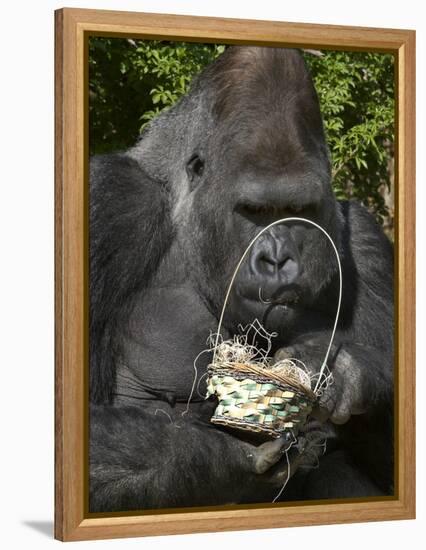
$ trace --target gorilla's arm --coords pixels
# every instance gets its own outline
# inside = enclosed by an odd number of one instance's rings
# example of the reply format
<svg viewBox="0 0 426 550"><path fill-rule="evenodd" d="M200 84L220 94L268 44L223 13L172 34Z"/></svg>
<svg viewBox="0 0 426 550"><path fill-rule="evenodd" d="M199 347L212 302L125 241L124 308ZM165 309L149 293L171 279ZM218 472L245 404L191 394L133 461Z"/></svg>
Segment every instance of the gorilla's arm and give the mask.
<svg viewBox="0 0 426 550"><path fill-rule="evenodd" d="M361 206L354 202L341 203L345 221L342 246L343 282L343 300L341 318L328 364L333 375L333 384L321 395L319 415L323 420L328 417L336 424L341 439L358 463L362 463L373 476L376 483L386 491L391 491L393 476L393 439L392 434L393 410L393 253L391 245L370 214ZM331 316L327 323L327 328L313 333L299 335L290 346L277 352L276 358L293 356L303 360L308 367L316 371L320 366L330 339L332 323Z"/></svg>
<svg viewBox="0 0 426 550"><path fill-rule="evenodd" d="M270 441L256 447L214 427L207 419L191 412L183 417L171 410L165 415L166 404L160 404L161 409L133 407L92 406L90 413L90 512L120 511L155 508L210 505L231 503L271 501L287 477L286 461L281 459L289 443L284 440Z"/></svg>
<svg viewBox="0 0 426 550"><path fill-rule="evenodd" d="M148 286L173 238L173 231L164 184L149 177L134 160L124 154L112 154L92 157L90 165L90 306L90 400L95 403L111 402L115 376L115 363L120 350L114 337L119 326L125 324L135 295Z"/></svg>
<svg viewBox="0 0 426 550"><path fill-rule="evenodd" d="M335 395L339 395L336 406L342 421L352 415L346 424L337 427L341 440L355 462L362 467L386 494L393 493L394 475L393 463L394 453L393 422L394 396L394 286L393 280L394 268L393 247L371 215L358 203L349 202L342 205L347 225L345 245L348 259L344 258L346 289L343 332L338 335L337 343L341 348L335 359ZM332 386L328 394L333 394Z"/></svg>

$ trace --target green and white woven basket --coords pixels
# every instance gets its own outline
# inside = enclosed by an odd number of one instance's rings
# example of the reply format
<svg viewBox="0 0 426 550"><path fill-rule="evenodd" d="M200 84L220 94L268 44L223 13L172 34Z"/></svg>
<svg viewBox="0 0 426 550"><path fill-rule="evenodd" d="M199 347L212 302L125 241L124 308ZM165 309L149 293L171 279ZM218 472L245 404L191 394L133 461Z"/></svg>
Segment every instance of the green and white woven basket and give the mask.
<svg viewBox="0 0 426 550"><path fill-rule="evenodd" d="M249 377L238 373L218 374L217 369L210 365L207 392L207 396L216 395L219 401L211 421L212 423L232 427L257 433L262 433L274 437L279 437L287 430L291 429L296 433L305 422L312 409L316 396L311 392L305 392L300 388L289 385L283 385L271 380Z"/></svg>

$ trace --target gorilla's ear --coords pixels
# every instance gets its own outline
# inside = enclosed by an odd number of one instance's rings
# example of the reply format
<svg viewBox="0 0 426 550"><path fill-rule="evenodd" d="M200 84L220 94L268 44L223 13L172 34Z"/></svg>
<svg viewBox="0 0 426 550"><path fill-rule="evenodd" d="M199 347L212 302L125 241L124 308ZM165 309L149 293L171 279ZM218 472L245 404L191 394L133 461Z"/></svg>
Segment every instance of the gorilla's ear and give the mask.
<svg viewBox="0 0 426 550"><path fill-rule="evenodd" d="M168 201L162 185L144 172L136 161L125 154L95 156L91 159L90 170L90 310L90 388L91 400L97 403L108 402L111 398L114 383L116 358L114 352L119 353L117 327L123 324L122 320L136 295L147 287L173 237Z"/></svg>
<svg viewBox="0 0 426 550"><path fill-rule="evenodd" d="M202 176L204 172L204 168L205 162L202 156L198 153L194 152L191 157L186 164L186 170L187 174L190 184L190 188L192 191L196 187Z"/></svg>
<svg viewBox="0 0 426 550"><path fill-rule="evenodd" d="M137 144L129 151L129 155L136 160L145 172L153 179L162 182L179 195L186 194L195 187L198 180L203 174L204 162L201 152L209 135L209 126L211 122L205 98L205 91L203 86L196 85L172 107L158 115L149 125L142 134Z"/></svg>

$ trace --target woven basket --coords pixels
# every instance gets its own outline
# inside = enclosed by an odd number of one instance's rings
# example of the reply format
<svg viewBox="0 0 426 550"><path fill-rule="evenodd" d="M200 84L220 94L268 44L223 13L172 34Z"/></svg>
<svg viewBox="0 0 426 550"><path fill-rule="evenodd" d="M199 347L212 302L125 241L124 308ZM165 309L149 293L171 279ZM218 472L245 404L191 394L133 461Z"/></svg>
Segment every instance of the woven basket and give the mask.
<svg viewBox="0 0 426 550"><path fill-rule="evenodd" d="M211 423L232 427L256 433L261 433L276 438L281 436L285 431L291 429L295 434L305 422L311 411L316 398L315 394L309 390L305 390L292 384L284 384L271 379L246 374L230 369L226 372L218 372L217 365L210 365L207 392L207 398L214 394L219 401L214 414L211 419Z"/></svg>

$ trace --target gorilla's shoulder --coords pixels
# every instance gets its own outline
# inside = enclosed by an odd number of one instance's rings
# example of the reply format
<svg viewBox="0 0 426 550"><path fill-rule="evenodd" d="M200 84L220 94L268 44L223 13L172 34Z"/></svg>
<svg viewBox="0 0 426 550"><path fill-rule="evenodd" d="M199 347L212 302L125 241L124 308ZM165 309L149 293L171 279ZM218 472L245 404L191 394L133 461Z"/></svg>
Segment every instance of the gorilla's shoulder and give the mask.
<svg viewBox="0 0 426 550"><path fill-rule="evenodd" d="M354 199L349 200L344 200L338 201L342 212L346 221L354 228L361 228L366 226L380 228L376 221L374 217L363 204L359 201Z"/></svg>
<svg viewBox="0 0 426 550"><path fill-rule="evenodd" d="M101 154L95 155L90 158L90 183L95 185L100 184L106 184L114 182L114 184L138 181L145 182L148 178L147 174L142 169L139 163L127 154L119 152L120 153Z"/></svg>
<svg viewBox="0 0 426 550"><path fill-rule="evenodd" d="M124 152L116 152L114 153L97 154L90 157L90 170L97 173L106 169L114 171L125 168L133 168L137 164L135 160L129 156Z"/></svg>
<svg viewBox="0 0 426 550"><path fill-rule="evenodd" d="M392 246L390 241L385 234L381 226L376 219L373 214L371 214L365 206L357 200L351 199L352 200L338 201L345 221L346 230L350 233L352 239L359 241L367 239L377 239Z"/></svg>
<svg viewBox="0 0 426 550"><path fill-rule="evenodd" d="M393 271L393 246L390 240L385 234L381 226L370 212L359 202L355 200L348 201L338 201L344 218L343 235L343 245L346 256L351 257L358 274L362 279L366 278L371 281L379 281L383 282L391 279ZM389 288L392 288L389 282Z"/></svg>
<svg viewBox="0 0 426 550"><path fill-rule="evenodd" d="M115 218L120 217L124 219L130 216L129 223L138 221L130 212L143 214L144 218L149 217L166 215L169 209L168 202L163 184L149 175L138 161L125 152L117 153L96 155L91 158L89 171L91 206L92 211L97 212L101 217L105 215Z"/></svg>

